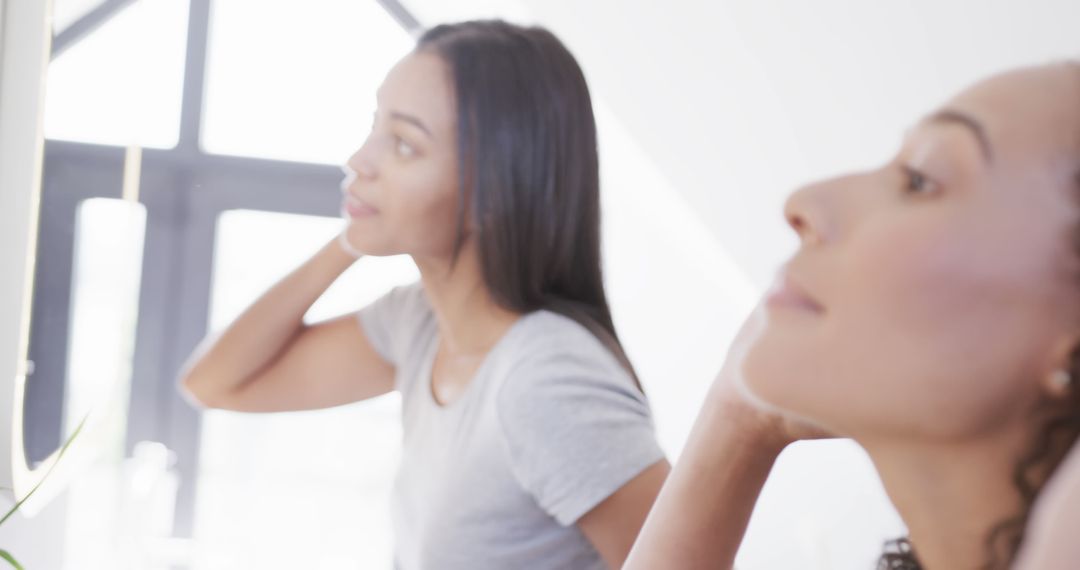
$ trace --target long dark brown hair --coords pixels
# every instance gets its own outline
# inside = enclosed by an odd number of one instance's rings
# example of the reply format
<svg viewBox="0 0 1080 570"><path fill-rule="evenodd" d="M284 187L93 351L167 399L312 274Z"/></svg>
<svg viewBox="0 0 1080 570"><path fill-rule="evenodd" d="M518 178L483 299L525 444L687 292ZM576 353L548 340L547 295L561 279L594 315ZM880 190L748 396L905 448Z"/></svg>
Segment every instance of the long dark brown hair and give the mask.
<svg viewBox="0 0 1080 570"><path fill-rule="evenodd" d="M449 67L456 97L459 174L458 226L456 252L461 252L467 223L477 242L484 282L497 303L520 314L545 309L571 317L598 337L636 380L636 375L618 340L604 289L601 268L599 170L596 128L589 91L582 70L566 47L550 32L540 27L523 27L496 20L440 25L421 35L416 50L438 54Z"/></svg>

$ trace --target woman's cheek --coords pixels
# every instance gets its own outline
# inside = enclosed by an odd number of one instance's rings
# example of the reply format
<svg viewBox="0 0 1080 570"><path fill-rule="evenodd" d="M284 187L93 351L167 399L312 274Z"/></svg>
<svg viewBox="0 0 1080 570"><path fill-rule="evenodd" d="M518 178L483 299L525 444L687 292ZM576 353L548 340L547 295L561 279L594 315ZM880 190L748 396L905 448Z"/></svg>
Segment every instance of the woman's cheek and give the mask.
<svg viewBox="0 0 1080 570"><path fill-rule="evenodd" d="M882 314L880 326L894 326L900 323L914 321L929 326L967 304L985 283L981 276L980 257L960 234L943 225L897 223L893 225L883 224L866 232L858 241L854 240L843 269L844 277L837 283L848 295L841 294L837 308L843 311L847 306L866 315Z"/></svg>

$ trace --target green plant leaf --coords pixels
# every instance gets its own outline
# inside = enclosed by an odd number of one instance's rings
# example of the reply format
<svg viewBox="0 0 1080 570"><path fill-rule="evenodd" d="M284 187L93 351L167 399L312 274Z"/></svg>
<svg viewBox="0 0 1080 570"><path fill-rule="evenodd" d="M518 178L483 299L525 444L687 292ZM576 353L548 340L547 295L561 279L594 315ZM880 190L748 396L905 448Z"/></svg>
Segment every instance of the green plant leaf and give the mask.
<svg viewBox="0 0 1080 570"><path fill-rule="evenodd" d="M74 431L59 450L56 461L54 461L40 481L31 489L29 493L15 504L0 520L0 526L13 515L41 486L58 464L70 446L82 430L90 414L87 414L80 422ZM0 557L7 553L0 551ZM8 560L10 563L14 560Z"/></svg>
<svg viewBox="0 0 1080 570"><path fill-rule="evenodd" d="M11 554L4 550L0 549L0 558L4 559L9 563L17 570L25 570L14 558Z"/></svg>

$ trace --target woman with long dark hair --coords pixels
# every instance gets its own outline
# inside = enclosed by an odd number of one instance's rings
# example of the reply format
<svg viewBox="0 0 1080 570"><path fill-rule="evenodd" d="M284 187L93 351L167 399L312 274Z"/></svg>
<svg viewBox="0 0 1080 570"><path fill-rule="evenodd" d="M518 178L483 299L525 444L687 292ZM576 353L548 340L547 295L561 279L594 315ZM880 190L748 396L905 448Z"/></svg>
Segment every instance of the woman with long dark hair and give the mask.
<svg viewBox="0 0 1080 570"><path fill-rule="evenodd" d="M586 80L571 53L547 30L488 21L439 26L422 35L416 48L390 71L378 93L378 108L370 136L348 162L342 188L347 226L341 235L262 296L220 335L206 340L183 373L183 387L207 407L253 412L311 409L340 405L397 390L402 394L404 447L392 503L396 542L395 565L400 568L600 568L621 566L669 469L654 436L649 408L614 328L601 277L599 179L595 124ZM423 276L419 283L395 289L356 314L306 326L301 317L329 285L361 255L410 254Z"/></svg>
<svg viewBox="0 0 1080 570"><path fill-rule="evenodd" d="M807 423L855 440L870 454L889 496L908 527L909 535L889 543L877 566L883 570L1008 569L1016 556L1033 502L1080 432L1080 167L1080 66L1060 64L1011 71L976 84L915 125L894 159L879 168L818 183L796 192L786 203L785 217L802 242L769 296L743 329L701 412L689 442L647 522L627 568L729 568L759 492L779 451L808 432Z"/></svg>

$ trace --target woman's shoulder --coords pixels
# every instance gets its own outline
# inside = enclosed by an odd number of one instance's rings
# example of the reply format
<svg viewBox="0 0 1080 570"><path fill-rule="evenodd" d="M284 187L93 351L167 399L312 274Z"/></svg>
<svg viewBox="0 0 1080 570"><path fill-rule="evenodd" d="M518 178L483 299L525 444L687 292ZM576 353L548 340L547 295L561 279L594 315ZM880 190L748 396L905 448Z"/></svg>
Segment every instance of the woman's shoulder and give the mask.
<svg viewBox="0 0 1080 570"><path fill-rule="evenodd" d="M395 298L395 301L401 309L405 310L426 311L430 312L431 308L422 281L416 281L411 283L400 285L393 288L389 294Z"/></svg>
<svg viewBox="0 0 1080 570"><path fill-rule="evenodd" d="M426 331L429 335L434 321L430 304L420 282L395 286L376 300L359 311L357 315L362 328L368 340L383 358L393 363L403 362L417 345L418 338Z"/></svg>
<svg viewBox="0 0 1080 570"><path fill-rule="evenodd" d="M385 314L386 318L409 330L429 319L432 314L432 309L422 283L419 281L405 284L394 287L373 304L377 311Z"/></svg>
<svg viewBox="0 0 1080 570"><path fill-rule="evenodd" d="M593 332L573 318L550 311L543 310L524 316L525 320L515 333L512 344L504 354L502 399L530 401L538 394L579 393L583 390L635 390L635 382L615 356Z"/></svg>
<svg viewBox="0 0 1080 570"><path fill-rule="evenodd" d="M525 316L517 341L523 360L536 362L554 360L558 361L570 357L603 363L608 361L617 362L603 343L591 330L573 318L550 310L540 310Z"/></svg>
<svg viewBox="0 0 1080 570"><path fill-rule="evenodd" d="M569 317L548 311L531 314L516 334L512 366L507 366L497 379L496 408L502 431L511 442L534 442L566 431L570 426L635 425L651 427L651 416L647 401L632 376L597 336L584 325Z"/></svg>

